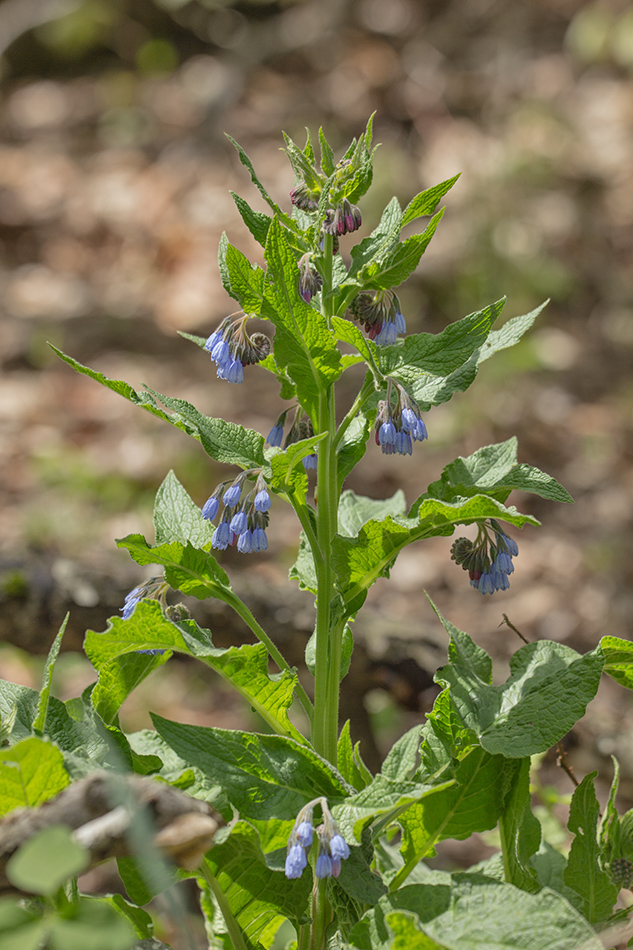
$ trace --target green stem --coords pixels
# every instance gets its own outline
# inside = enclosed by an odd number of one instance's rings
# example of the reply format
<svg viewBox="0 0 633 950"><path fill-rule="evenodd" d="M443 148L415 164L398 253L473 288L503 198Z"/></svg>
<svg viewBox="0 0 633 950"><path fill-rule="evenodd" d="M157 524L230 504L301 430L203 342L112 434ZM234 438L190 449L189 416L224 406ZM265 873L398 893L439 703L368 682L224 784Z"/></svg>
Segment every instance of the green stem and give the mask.
<svg viewBox="0 0 633 950"><path fill-rule="evenodd" d="M310 945L310 950L324 950L326 931L331 919L331 912L327 895L326 881L323 879L317 879L314 884L312 907L313 907L311 940Z"/></svg>
<svg viewBox="0 0 633 950"><path fill-rule="evenodd" d="M246 605L235 595L223 592L222 599L234 609L236 613L240 616L259 640L266 646L271 657L281 670L285 670L294 674L294 670L289 665L279 650L257 621ZM295 693L312 723L313 711L312 703L301 684L297 681L295 685Z"/></svg>
<svg viewBox="0 0 633 950"><path fill-rule="evenodd" d="M204 877L215 897L227 927L228 932L232 942L234 950L248 950L248 948L238 924L233 915L226 896L221 889L217 881L210 871L206 862L203 862L201 870Z"/></svg>

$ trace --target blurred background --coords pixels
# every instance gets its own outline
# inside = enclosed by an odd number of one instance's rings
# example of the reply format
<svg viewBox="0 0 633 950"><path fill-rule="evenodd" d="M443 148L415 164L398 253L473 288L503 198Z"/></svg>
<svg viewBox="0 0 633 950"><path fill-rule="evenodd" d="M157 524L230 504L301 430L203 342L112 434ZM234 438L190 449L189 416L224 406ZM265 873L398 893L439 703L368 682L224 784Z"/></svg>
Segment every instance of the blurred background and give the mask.
<svg viewBox="0 0 633 950"><path fill-rule="evenodd" d="M79 651L84 628L102 629L143 574L113 542L133 530L151 535L152 497L170 466L200 505L228 470L211 462L195 443L66 367L47 348L46 340L110 376L187 398L208 415L226 416L267 434L281 408L274 378L252 367L242 387L219 382L206 355L176 334L179 329L206 336L234 306L219 283L217 247L221 232L258 262L261 254L239 220L229 188L262 205L224 131L241 142L276 200L288 209L292 174L280 147L282 127L303 145L306 127L324 129L335 148L343 149L375 109L376 183L362 205L364 234L371 230L392 193L405 204L416 192L460 172L437 235L400 296L410 331L435 331L506 294L505 319L551 301L528 339L484 364L474 387L426 416L430 438L407 459L385 457L372 445L349 487L377 498L403 488L412 503L451 459L517 433L520 460L542 467L565 485L577 502L568 507L517 495L513 503L540 518L544 527L513 532L521 548L509 591L483 599L450 559L450 538L413 546L401 556L389 582L377 582L357 626L358 640L344 709L372 767L395 736L422 717L433 701L432 673L445 660L446 638L424 597L425 589L446 616L494 655L500 681L519 642L503 615L529 639L548 637L585 652L605 633L630 638L633 604L633 5L620 0L240 0L4 0L0 5L0 310L0 676L37 687L43 658L67 609L72 616L55 686L60 697L75 695L95 676ZM236 586L297 664L312 626L312 601L286 581L299 531L281 502L272 509L269 554L247 557L228 550L222 558ZM145 727L148 707L178 719L222 726L251 725L250 714L205 671L174 660L155 674L125 705L127 728ZM625 795L633 799L633 715L627 691L607 684L567 743L569 759L580 777L596 765L610 781L612 752L622 760ZM212 604L200 615L220 645L241 640L246 632Z"/></svg>

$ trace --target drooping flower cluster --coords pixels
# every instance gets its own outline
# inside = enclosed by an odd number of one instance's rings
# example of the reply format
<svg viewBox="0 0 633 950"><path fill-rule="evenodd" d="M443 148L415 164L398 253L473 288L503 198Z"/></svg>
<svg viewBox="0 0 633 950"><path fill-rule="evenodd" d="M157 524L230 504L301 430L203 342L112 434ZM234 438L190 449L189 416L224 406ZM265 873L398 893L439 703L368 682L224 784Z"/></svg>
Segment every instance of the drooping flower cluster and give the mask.
<svg viewBox="0 0 633 950"><path fill-rule="evenodd" d="M320 797L310 802L299 812L288 841L285 874L290 879L298 879L307 865L309 852L313 842L313 813L315 806L320 805L324 822L316 828L318 851L315 867L316 878L338 877L341 870L341 861L347 859L350 854L349 846L340 833L337 825L332 816L325 798Z"/></svg>
<svg viewBox="0 0 633 950"><path fill-rule="evenodd" d="M420 409L410 395L398 384L389 379L386 400L379 400L375 426L375 439L384 454L397 454L408 455L412 454L413 441L425 441L428 437L426 426L421 417ZM394 390L397 397L396 403L392 405L392 394Z"/></svg>
<svg viewBox="0 0 633 950"><path fill-rule="evenodd" d="M137 605L142 599L153 599L159 602L164 613L167 613L169 609L166 602L166 596L171 586L165 580L164 576L160 575L149 579L143 583L138 585L127 594L124 600L124 605L120 611L124 620L128 620L132 616ZM137 650L140 654L157 655L162 654L166 651L160 649Z"/></svg>
<svg viewBox="0 0 633 950"><path fill-rule="evenodd" d="M305 212L313 212L318 209L320 190L318 187L309 187L305 181L300 181L290 192L290 200L294 206Z"/></svg>
<svg viewBox="0 0 633 950"><path fill-rule="evenodd" d="M309 303L314 295L319 292L323 284L323 279L310 260L312 256L309 252L302 256L299 262L300 277L299 282L299 291L300 295L306 303Z"/></svg>
<svg viewBox="0 0 633 950"><path fill-rule="evenodd" d="M217 550L224 550L230 545L237 544L237 549L242 553L253 553L266 550L268 546L265 530L269 521L268 511L272 502L260 470L254 488L242 499L242 491L245 479L256 472L250 470L240 474L227 489L227 481L217 486L202 508L201 515L205 520L214 521L222 503L224 507L221 519L213 534L212 547Z"/></svg>
<svg viewBox="0 0 633 950"><path fill-rule="evenodd" d="M489 518L488 524L479 521L477 538L474 542L464 537L456 539L451 548L451 558L469 573L471 586L483 594L491 594L498 590L505 590L509 588L509 576L514 570L513 557L518 555L518 545L512 538L505 534L498 521Z"/></svg>
<svg viewBox="0 0 633 950"><path fill-rule="evenodd" d="M360 210L356 205L352 205L346 197L343 201L334 208L326 209L325 218L322 228L325 233L339 237L357 230L362 226L362 218Z"/></svg>
<svg viewBox="0 0 633 950"><path fill-rule="evenodd" d="M290 408L281 413L266 439L266 443L272 447L287 447L296 442L311 438L314 434L313 426L308 416L297 407L292 425L284 441L284 429ZM317 468L317 453L312 453L303 458L302 462L306 471Z"/></svg>
<svg viewBox="0 0 633 950"><path fill-rule="evenodd" d="M271 351L271 341L265 334L257 332L250 335L246 332L246 324L249 319L248 315L242 313L237 316L233 314L225 318L217 329L208 338L204 347L211 355L212 360L217 363L217 377L232 383L242 383L244 378L243 366L262 361Z"/></svg>
<svg viewBox="0 0 633 950"><path fill-rule="evenodd" d="M398 334L406 333L406 322L400 308L399 300L393 291L386 290L362 291L350 302L349 309L354 320L362 325L368 334L369 338L379 345L393 345L396 341Z"/></svg>

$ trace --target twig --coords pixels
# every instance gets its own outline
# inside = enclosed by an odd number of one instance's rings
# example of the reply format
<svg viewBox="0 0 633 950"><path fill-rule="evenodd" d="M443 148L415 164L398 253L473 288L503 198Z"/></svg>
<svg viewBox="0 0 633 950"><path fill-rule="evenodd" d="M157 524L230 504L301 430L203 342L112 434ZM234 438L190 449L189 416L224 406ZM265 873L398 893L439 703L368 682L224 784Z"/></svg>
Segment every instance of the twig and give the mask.
<svg viewBox="0 0 633 950"><path fill-rule="evenodd" d="M502 614L503 619L501 623L497 626L501 627L505 623L510 629L514 631L517 635L523 642L523 643L528 644L529 642L516 627L509 619L505 613Z"/></svg>

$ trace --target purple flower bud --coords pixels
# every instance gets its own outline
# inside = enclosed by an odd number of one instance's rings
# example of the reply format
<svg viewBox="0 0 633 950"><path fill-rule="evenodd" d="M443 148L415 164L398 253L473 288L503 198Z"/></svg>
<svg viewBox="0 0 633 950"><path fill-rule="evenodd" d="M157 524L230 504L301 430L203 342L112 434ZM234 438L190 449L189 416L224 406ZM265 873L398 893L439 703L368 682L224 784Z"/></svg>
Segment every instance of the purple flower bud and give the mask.
<svg viewBox="0 0 633 950"><path fill-rule="evenodd" d="M284 428L280 425L275 425L270 431L266 439L266 443L272 447L279 447L282 445L284 433Z"/></svg>
<svg viewBox="0 0 633 950"><path fill-rule="evenodd" d="M245 532L248 526L248 519L245 510L240 510L234 515L230 523L230 528L236 535L240 535Z"/></svg>
<svg viewBox="0 0 633 950"><path fill-rule="evenodd" d="M341 860L338 858L332 858L332 877L337 878L339 877L341 869Z"/></svg>
<svg viewBox="0 0 633 950"><path fill-rule="evenodd" d="M253 532L251 529L247 529L238 536L237 548L240 553L252 553L253 549L252 538L253 540Z"/></svg>
<svg viewBox="0 0 633 950"><path fill-rule="evenodd" d="M254 552L263 551L267 550L268 546L267 535L266 537L265 529L261 527L255 527L252 532L252 546L251 550Z"/></svg>
<svg viewBox="0 0 633 950"><path fill-rule="evenodd" d="M296 843L290 847L287 855L285 865L285 874L288 879L296 879L300 878L307 864L307 856L300 844Z"/></svg>
<svg viewBox="0 0 633 950"><path fill-rule="evenodd" d="M330 856L322 852L317 859L315 871L317 878L326 878L332 876L332 860Z"/></svg>
<svg viewBox="0 0 633 950"><path fill-rule="evenodd" d="M406 455L412 455L412 440L410 434L402 430L396 432L394 447L397 454Z"/></svg>
<svg viewBox="0 0 633 950"><path fill-rule="evenodd" d="M428 434L425 423L422 419L418 419L415 430L412 433L412 437L414 441L423 441L428 439Z"/></svg>
<svg viewBox="0 0 633 950"><path fill-rule="evenodd" d="M241 481L238 481L225 491L222 499L223 503L226 507L234 507L239 501L241 494Z"/></svg>
<svg viewBox="0 0 633 950"><path fill-rule="evenodd" d="M378 440L380 445L393 445L396 440L396 429L394 423L390 421L388 421L381 424L378 434Z"/></svg>
<svg viewBox="0 0 633 950"><path fill-rule="evenodd" d="M214 492L205 503L201 511L201 517L212 522L218 514L219 506L219 501Z"/></svg>
<svg viewBox="0 0 633 950"><path fill-rule="evenodd" d="M302 821L299 825L296 831L296 836L297 840L304 848L308 848L311 846L313 838L313 827L311 823L307 821Z"/></svg>
<svg viewBox="0 0 633 950"><path fill-rule="evenodd" d="M343 860L348 858L350 854L350 850L348 844L340 834L334 834L330 840L330 850L333 859Z"/></svg>
<svg viewBox="0 0 633 950"><path fill-rule="evenodd" d="M261 489L256 495L254 501L254 507L257 512L265 512L269 510L271 503L270 495L266 489Z"/></svg>
<svg viewBox="0 0 633 950"><path fill-rule="evenodd" d="M229 524L225 521L221 521L219 525L215 529L212 540L212 548L219 550L225 550L232 542L233 533L231 531Z"/></svg>

